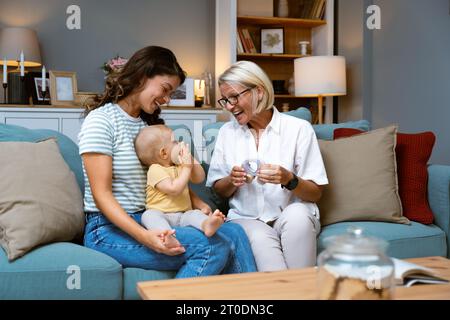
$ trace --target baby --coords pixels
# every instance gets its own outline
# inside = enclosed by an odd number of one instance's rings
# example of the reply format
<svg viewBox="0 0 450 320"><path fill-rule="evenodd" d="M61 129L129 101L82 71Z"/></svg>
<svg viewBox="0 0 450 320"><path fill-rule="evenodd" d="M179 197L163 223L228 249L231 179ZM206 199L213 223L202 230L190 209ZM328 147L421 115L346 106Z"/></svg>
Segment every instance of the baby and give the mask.
<svg viewBox="0 0 450 320"><path fill-rule="evenodd" d="M171 129L163 125L153 125L144 128L140 131L135 140L135 147L138 158L144 165L149 167L147 174L146 201L146 210L142 216L141 222L148 229L168 230L176 226L191 226L203 231L207 237L211 237L224 222L225 217L218 209L212 214L210 208L205 212L193 209L187 182L200 183L205 179L205 174L203 169L190 153L186 144L177 142ZM161 239L166 246L170 248L180 246L180 244L174 235L166 235L162 234Z"/></svg>

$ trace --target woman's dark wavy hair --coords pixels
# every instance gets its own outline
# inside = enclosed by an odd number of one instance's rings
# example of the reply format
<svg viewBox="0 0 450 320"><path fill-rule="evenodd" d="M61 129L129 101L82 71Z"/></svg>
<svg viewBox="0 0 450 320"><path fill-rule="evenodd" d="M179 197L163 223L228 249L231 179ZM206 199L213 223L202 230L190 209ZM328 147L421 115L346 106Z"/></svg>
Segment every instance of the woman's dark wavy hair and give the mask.
<svg viewBox="0 0 450 320"><path fill-rule="evenodd" d="M146 79L159 75L169 75L178 76L181 85L185 80L186 74L178 63L176 57L169 49L157 46L149 46L139 50L133 55L119 72L112 73L107 76L105 85L105 89L103 93L89 100L85 104L85 116L91 111L107 103L116 103L120 100L125 98L131 94L142 90ZM156 124L162 124L165 122L159 117L160 109L152 114L141 111L140 117L149 125Z"/></svg>

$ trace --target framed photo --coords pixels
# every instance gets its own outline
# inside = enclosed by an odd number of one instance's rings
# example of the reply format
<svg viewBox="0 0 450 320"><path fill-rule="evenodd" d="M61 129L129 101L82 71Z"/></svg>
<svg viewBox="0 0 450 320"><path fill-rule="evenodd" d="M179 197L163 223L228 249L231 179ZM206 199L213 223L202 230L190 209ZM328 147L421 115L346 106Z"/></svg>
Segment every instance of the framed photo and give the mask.
<svg viewBox="0 0 450 320"><path fill-rule="evenodd" d="M169 106L195 106L194 89L194 79L192 78L186 78L183 84L180 86L172 93L170 103L169 101Z"/></svg>
<svg viewBox="0 0 450 320"><path fill-rule="evenodd" d="M50 105L51 101L50 88L49 74L47 72L46 75L45 81L46 85L45 98L44 98L42 90L42 72L28 72L26 78L27 76L27 88L29 95L32 99L33 105Z"/></svg>
<svg viewBox="0 0 450 320"><path fill-rule="evenodd" d="M59 71L54 71L50 70L50 91L51 101L52 105L75 105L76 94L78 90L77 89L77 81L75 72Z"/></svg>
<svg viewBox="0 0 450 320"><path fill-rule="evenodd" d="M269 29L261 29L261 53L265 53L282 54L284 53L284 28L271 28Z"/></svg>

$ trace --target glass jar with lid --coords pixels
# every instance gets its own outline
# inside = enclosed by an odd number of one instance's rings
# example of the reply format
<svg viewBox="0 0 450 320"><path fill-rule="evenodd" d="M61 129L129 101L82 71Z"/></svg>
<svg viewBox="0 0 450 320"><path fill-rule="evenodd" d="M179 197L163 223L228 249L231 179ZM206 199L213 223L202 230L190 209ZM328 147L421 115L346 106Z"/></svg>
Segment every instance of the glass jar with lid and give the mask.
<svg viewBox="0 0 450 320"><path fill-rule="evenodd" d="M391 259L385 254L388 244L387 242L381 239L367 236L363 233L363 229L358 227L352 227L348 229L346 234L330 237L325 239L325 250L318 256L318 275L317 279L318 293L318 298L324 300L387 300L393 298L394 290L394 265Z"/></svg>

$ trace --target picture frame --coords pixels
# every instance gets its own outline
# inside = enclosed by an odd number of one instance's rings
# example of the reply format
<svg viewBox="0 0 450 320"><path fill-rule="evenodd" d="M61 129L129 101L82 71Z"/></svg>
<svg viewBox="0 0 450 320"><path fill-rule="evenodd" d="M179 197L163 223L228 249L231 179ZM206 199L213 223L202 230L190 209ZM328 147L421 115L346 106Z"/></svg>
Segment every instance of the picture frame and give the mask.
<svg viewBox="0 0 450 320"><path fill-rule="evenodd" d="M49 73L46 73L46 87L45 100L42 94L41 88L42 86L42 72L28 72L26 75L27 88L29 96L32 100L32 105L50 105L51 103L50 84Z"/></svg>
<svg viewBox="0 0 450 320"><path fill-rule="evenodd" d="M272 54L284 54L285 49L284 46L284 28L261 28L261 53Z"/></svg>
<svg viewBox="0 0 450 320"><path fill-rule="evenodd" d="M76 94L78 90L77 87L77 83L76 72L65 71L61 71L49 70L50 80L50 93L51 101L52 105L63 105L74 106L75 104Z"/></svg>
<svg viewBox="0 0 450 320"><path fill-rule="evenodd" d="M177 107L182 106L194 107L195 105L194 88L194 79L192 78L186 78L183 84L178 87L171 95L171 99L168 105L168 106L172 107L173 106Z"/></svg>

